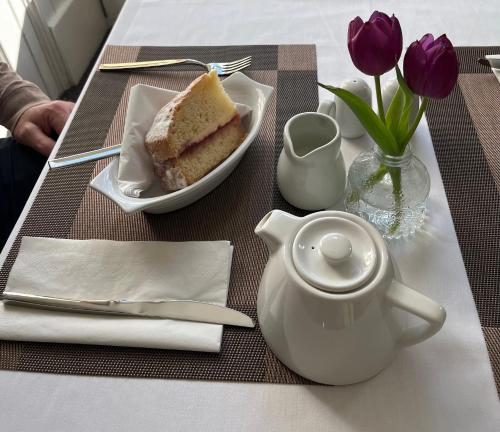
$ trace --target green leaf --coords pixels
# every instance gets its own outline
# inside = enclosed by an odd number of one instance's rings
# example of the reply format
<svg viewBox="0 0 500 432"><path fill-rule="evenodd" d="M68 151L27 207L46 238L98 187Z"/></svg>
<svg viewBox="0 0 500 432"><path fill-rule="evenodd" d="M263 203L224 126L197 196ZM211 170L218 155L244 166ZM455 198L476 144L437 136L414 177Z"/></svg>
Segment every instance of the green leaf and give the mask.
<svg viewBox="0 0 500 432"><path fill-rule="evenodd" d="M413 92L411 90L408 86L398 65L395 66L396 70L396 73L398 82L401 88L405 95L409 95L413 96Z"/></svg>
<svg viewBox="0 0 500 432"><path fill-rule="evenodd" d="M318 83L319 86L333 93L345 102L357 117L367 132L385 153L393 155L398 154L399 149L395 139L386 126L373 110L364 100L344 89L320 83Z"/></svg>
<svg viewBox="0 0 500 432"><path fill-rule="evenodd" d="M396 64L396 71L398 82L402 91L404 95L404 102L402 111L396 133L394 135L399 148L401 153L404 151L405 143L403 142L408 133L409 129L410 114L411 114L414 95L408 86L404 79L400 69Z"/></svg>
<svg viewBox="0 0 500 432"><path fill-rule="evenodd" d="M403 152L407 144L410 140L414 133L426 109L429 100L428 97L423 97L423 98L416 116L414 121L406 135L405 135L401 141Z"/></svg>
<svg viewBox="0 0 500 432"><path fill-rule="evenodd" d="M404 105L404 94L401 88L399 87L392 100L389 107L386 117L386 124L389 130L393 136L396 136L398 128Z"/></svg>
<svg viewBox="0 0 500 432"><path fill-rule="evenodd" d="M403 110L395 137L399 147L402 149L404 145L404 138L408 133L410 126L410 116L412 107L412 103L411 99L408 105L407 101L405 97L405 102Z"/></svg>

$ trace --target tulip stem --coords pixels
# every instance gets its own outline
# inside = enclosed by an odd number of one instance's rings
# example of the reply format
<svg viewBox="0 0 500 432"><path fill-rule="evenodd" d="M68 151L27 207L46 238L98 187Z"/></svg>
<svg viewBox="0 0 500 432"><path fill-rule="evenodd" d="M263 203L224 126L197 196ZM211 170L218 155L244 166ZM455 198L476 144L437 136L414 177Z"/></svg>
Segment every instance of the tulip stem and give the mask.
<svg viewBox="0 0 500 432"><path fill-rule="evenodd" d="M386 123L382 98L381 88L380 81L380 76L375 74L374 78L375 82L376 94L378 110L379 116L382 121L384 124Z"/></svg>
<svg viewBox="0 0 500 432"><path fill-rule="evenodd" d="M409 142L417 128L424 113L429 101L428 97L423 97L422 102L420 105L419 110L411 127L406 136L404 137L403 141L403 145L405 148L408 142Z"/></svg>
<svg viewBox="0 0 500 432"><path fill-rule="evenodd" d="M402 201L403 195L402 195L401 172L401 167L388 167L389 172L392 182L394 202L394 219L389 228L389 234L393 235L397 232L401 225L403 221L403 216Z"/></svg>

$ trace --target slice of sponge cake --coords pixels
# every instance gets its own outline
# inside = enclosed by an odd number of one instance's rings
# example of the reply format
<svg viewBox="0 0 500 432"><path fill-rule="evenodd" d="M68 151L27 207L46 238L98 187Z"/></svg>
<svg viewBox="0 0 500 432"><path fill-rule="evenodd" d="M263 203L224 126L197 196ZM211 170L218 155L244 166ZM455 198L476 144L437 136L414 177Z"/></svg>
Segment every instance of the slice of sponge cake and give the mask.
<svg viewBox="0 0 500 432"><path fill-rule="evenodd" d="M169 191L180 189L197 181L229 156L238 146L243 141L244 135L236 107L224 90L214 70L195 79L187 88L159 111L155 118L152 126L146 137L145 146L152 157L156 173L160 178L163 188Z"/></svg>

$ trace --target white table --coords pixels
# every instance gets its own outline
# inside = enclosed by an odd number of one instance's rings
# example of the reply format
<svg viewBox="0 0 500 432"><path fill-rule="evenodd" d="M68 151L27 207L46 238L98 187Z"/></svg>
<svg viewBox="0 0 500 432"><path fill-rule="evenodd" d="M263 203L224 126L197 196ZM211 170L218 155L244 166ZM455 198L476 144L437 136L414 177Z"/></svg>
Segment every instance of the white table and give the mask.
<svg viewBox="0 0 500 432"><path fill-rule="evenodd" d="M2 431L73 431L105 430L114 431L137 430L151 431L182 430L227 431L241 430L428 431L498 431L500 427L500 407L484 342L454 230L427 125L423 121L416 134L417 152L430 171L432 186L429 209L430 219L424 231L411 243L394 243L390 245L407 284L425 293L444 305L448 312L448 318L442 331L430 340L402 352L389 368L368 382L346 387L302 386L68 376L0 371L0 423ZM324 82L337 83L346 78L360 75L351 64L345 45L348 21L358 14L366 19L374 7L397 14L403 28L405 46L428 31L438 35L445 32L456 45L500 45L500 10L496 0L456 1L446 0L441 2L421 0L415 5L401 2L337 1L230 1L128 0L108 40L111 44L152 45L199 45L317 43L319 79ZM356 142L344 142L342 148L347 161L368 144L367 139ZM1 263L7 252L6 247L0 257Z"/></svg>

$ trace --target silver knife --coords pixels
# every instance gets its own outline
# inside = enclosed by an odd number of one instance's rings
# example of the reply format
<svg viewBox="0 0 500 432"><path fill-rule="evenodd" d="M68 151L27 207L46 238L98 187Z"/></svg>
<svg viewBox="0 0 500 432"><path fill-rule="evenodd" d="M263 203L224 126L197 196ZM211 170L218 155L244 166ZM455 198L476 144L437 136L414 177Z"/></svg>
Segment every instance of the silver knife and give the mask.
<svg viewBox="0 0 500 432"><path fill-rule="evenodd" d="M207 323L220 324L253 328L254 324L253 320L245 314L230 308L206 302L187 300L134 301L124 300L77 300L8 292L4 292L2 298L8 302L17 305L70 311L75 312L109 314L151 318L174 319Z"/></svg>
<svg viewBox="0 0 500 432"><path fill-rule="evenodd" d="M120 155L122 144L112 146L103 148L91 151L60 158L49 160L48 162L50 169L62 168L81 164L89 162L98 160L109 157Z"/></svg>

